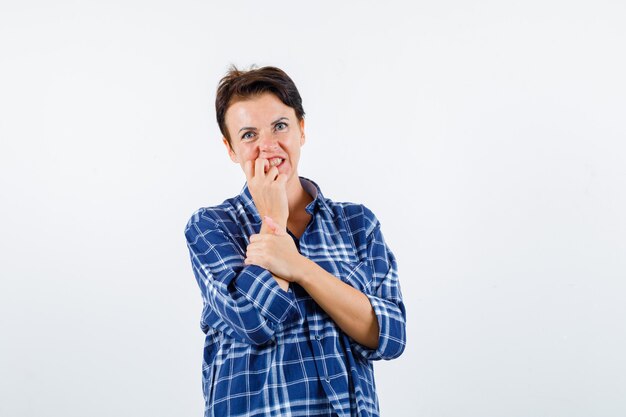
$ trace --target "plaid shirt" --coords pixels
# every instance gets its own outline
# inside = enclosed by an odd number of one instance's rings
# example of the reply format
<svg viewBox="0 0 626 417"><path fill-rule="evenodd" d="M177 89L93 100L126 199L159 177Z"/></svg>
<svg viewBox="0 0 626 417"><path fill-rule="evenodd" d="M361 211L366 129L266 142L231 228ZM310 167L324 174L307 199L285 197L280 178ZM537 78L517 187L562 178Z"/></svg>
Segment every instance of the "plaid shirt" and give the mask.
<svg viewBox="0 0 626 417"><path fill-rule="evenodd" d="M201 291L204 305L200 322L205 338L202 376L206 416L379 416L372 361L397 358L404 351L406 313L402 300L395 259L385 242L378 221L372 212L363 205L334 202L323 197L317 184L300 176L301 184L314 199L305 209L313 217L301 239L293 238L301 254L314 261L331 274L364 293L369 299L377 317L380 331L378 349L370 349L356 342L343 332L299 284L291 283L288 291L282 290L267 269L254 265L243 265L250 234L260 232L261 219L246 184L240 194L215 207L198 209L189 219L185 231L194 274Z"/></svg>

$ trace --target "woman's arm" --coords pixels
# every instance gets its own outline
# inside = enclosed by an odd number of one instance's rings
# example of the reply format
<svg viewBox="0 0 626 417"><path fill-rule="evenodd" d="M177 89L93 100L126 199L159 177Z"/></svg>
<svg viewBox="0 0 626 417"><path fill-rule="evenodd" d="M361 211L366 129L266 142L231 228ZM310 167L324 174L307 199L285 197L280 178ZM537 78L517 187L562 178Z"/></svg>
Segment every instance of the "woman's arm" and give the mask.
<svg viewBox="0 0 626 417"><path fill-rule="evenodd" d="M270 165L268 159L258 158L253 161L247 161L244 165L244 172L246 176L248 188L255 204L257 210L261 216L269 216L282 225L286 225L289 213L286 189L286 183L287 177L283 175L279 175L277 167L273 167L265 174L265 167ZM289 287L289 281L281 278L272 273L272 275L282 290L288 291ZM260 230L260 234L273 234L273 229L268 226L267 222L263 222Z"/></svg>
<svg viewBox="0 0 626 417"><path fill-rule="evenodd" d="M270 271L255 265L244 265L244 255L239 247L212 217L220 214L213 209L203 209L196 212L187 223L185 233L194 274L201 290L205 307L202 314L202 323L248 343L258 345L263 344L272 338L276 324L299 319L300 315L293 295L283 291L275 284Z"/></svg>
<svg viewBox="0 0 626 417"><path fill-rule="evenodd" d="M379 341L379 328L378 321L368 297L358 290L344 282L298 252L292 238L269 217L265 217L264 222L266 227L270 227L274 233L257 234L250 237L250 244L247 251L245 263L249 265L256 265L266 268L274 274L286 280L300 284L307 292L347 335L359 343L371 349L377 349Z"/></svg>
<svg viewBox="0 0 626 417"><path fill-rule="evenodd" d="M299 272L294 276L294 281L303 287L307 292L334 321L348 335L357 342L371 349L378 348L379 330L378 321L368 297L363 293L331 274L314 262L301 255L300 266L295 269Z"/></svg>

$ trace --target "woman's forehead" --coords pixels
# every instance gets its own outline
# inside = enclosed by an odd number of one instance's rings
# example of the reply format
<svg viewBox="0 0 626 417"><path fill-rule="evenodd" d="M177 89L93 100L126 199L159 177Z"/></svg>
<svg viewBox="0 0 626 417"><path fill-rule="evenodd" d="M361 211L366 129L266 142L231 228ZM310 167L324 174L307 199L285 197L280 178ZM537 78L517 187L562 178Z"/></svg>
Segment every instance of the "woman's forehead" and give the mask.
<svg viewBox="0 0 626 417"><path fill-rule="evenodd" d="M252 123L261 124L270 124L282 117L286 117L289 119L295 118L295 113L294 109L284 104L274 94L266 93L261 95L255 96L237 101L230 105L226 113L225 118L227 123L240 124L248 124Z"/></svg>

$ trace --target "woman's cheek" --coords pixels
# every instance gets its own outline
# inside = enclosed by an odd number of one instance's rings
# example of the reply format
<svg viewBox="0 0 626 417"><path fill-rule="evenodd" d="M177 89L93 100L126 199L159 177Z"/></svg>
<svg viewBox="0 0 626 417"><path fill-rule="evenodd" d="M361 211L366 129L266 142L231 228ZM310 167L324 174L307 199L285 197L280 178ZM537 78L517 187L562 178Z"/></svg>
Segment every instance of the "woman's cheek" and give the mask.
<svg viewBox="0 0 626 417"><path fill-rule="evenodd" d="M254 158L254 153L248 150L245 151L243 155L244 157L243 159L247 161L250 160L254 161L255 157Z"/></svg>

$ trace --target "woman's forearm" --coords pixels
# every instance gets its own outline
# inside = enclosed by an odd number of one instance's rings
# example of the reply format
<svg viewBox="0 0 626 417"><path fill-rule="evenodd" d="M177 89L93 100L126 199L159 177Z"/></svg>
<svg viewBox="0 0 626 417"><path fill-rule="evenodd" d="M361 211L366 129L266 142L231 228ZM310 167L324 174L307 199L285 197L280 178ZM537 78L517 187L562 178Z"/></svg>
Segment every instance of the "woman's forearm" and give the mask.
<svg viewBox="0 0 626 417"><path fill-rule="evenodd" d="M367 296L358 290L329 273L317 264L299 253L291 236L287 234L283 227L275 222L270 218L265 218L259 234L250 236L250 242L247 249L245 263L250 264L255 264L270 270L283 290L287 291L288 286L285 280L299 284L333 320L345 333L357 342L369 348L374 349L378 347L379 331L378 320Z"/></svg>
<svg viewBox="0 0 626 417"><path fill-rule="evenodd" d="M296 279L294 281L303 287L307 292L344 332L357 342L371 349L376 349L378 345L379 329L378 321L370 302L366 295L329 273L317 264L302 255Z"/></svg>

